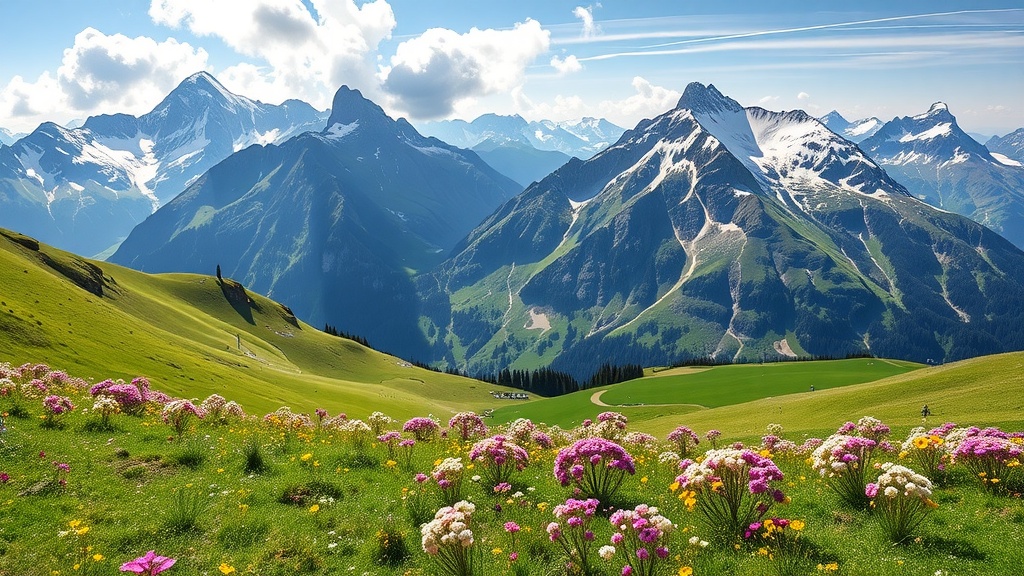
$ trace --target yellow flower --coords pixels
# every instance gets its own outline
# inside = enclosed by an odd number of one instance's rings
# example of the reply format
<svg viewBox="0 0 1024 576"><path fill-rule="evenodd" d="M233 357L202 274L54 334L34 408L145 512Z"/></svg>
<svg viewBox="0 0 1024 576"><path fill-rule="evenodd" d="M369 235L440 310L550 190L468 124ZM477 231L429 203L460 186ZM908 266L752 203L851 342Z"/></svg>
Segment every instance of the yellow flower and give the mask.
<svg viewBox="0 0 1024 576"><path fill-rule="evenodd" d="M77 519L75 520L69 521L69 526L73 529L77 529L79 525L81 525L82 521Z"/></svg>
<svg viewBox="0 0 1024 576"><path fill-rule="evenodd" d="M101 554L97 553L92 556L92 558L94 562L98 562L103 561L105 557Z"/></svg>
<svg viewBox="0 0 1024 576"><path fill-rule="evenodd" d="M318 512L320 508L319 504L314 504L309 508L309 512L314 513Z"/></svg>
<svg viewBox="0 0 1024 576"><path fill-rule="evenodd" d="M835 561L827 564L823 564L819 563L817 566L817 571L829 572L833 572L838 570L838 565Z"/></svg>
<svg viewBox="0 0 1024 576"><path fill-rule="evenodd" d="M301 456L301 460L304 462L308 461L313 457L312 453L306 453Z"/></svg>
<svg viewBox="0 0 1024 576"><path fill-rule="evenodd" d="M217 471L217 473L223 473L224 471L224 469L222 468L218 468Z"/></svg>
<svg viewBox="0 0 1024 576"><path fill-rule="evenodd" d="M916 448L920 449L924 449L928 448L931 443L929 438L924 436L921 436L914 438L913 443Z"/></svg>
<svg viewBox="0 0 1024 576"><path fill-rule="evenodd" d="M86 526L84 526L74 531L76 535L83 535L87 533L90 529L90 527Z"/></svg>
<svg viewBox="0 0 1024 576"><path fill-rule="evenodd" d="M222 563L219 567L220 572L225 575L236 573L236 569L232 566L226 563Z"/></svg>
<svg viewBox="0 0 1024 576"><path fill-rule="evenodd" d="M683 566L679 568L677 575L680 576L692 576L693 572L692 568L688 566Z"/></svg>
<svg viewBox="0 0 1024 576"><path fill-rule="evenodd" d="M537 507L541 512L545 512L549 505L547 502L541 502L537 504Z"/></svg>
<svg viewBox="0 0 1024 576"><path fill-rule="evenodd" d="M679 489L680 485L679 481L674 481L669 487L669 489L673 492L674 492Z"/></svg>
<svg viewBox="0 0 1024 576"><path fill-rule="evenodd" d="M646 485L648 483L649 479L647 476L643 476L640 480L641 484L642 484Z"/></svg>
<svg viewBox="0 0 1024 576"><path fill-rule="evenodd" d="M801 520L793 520L790 524L790 528L795 531L799 531L803 530L805 526L805 522Z"/></svg>
<svg viewBox="0 0 1024 576"><path fill-rule="evenodd" d="M249 509L249 505L244 503L240 503L239 505L239 509L242 513L246 513Z"/></svg>
<svg viewBox="0 0 1024 576"><path fill-rule="evenodd" d="M397 464L397 462L393 460L387 460L385 464L385 467L390 468L394 468Z"/></svg>
<svg viewBox="0 0 1024 576"><path fill-rule="evenodd" d="M497 555L502 554L503 552L502 548L496 547L492 549L492 554Z"/></svg>

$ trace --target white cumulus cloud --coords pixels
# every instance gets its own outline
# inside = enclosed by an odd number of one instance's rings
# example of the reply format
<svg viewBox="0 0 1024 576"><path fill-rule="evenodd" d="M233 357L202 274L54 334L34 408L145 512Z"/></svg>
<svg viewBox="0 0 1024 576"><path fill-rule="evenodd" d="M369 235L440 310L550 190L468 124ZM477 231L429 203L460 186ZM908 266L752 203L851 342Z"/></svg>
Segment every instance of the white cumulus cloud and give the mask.
<svg viewBox="0 0 1024 576"><path fill-rule="evenodd" d="M797 99L802 100L806 100L810 98L810 95L806 92L801 91L801 92L797 94Z"/></svg>
<svg viewBox="0 0 1024 576"><path fill-rule="evenodd" d="M451 113L460 101L502 92L510 92L524 82L526 68L550 47L550 33L542 28L539 22L529 19L510 30L472 29L464 34L441 28L429 29L421 35L401 43L390 60L390 65L382 67L378 75L384 90L392 97L394 106L410 114L413 118L426 119L443 117Z"/></svg>
<svg viewBox="0 0 1024 576"><path fill-rule="evenodd" d="M44 120L62 121L102 112L115 111L136 114L147 112L184 78L193 73L206 69L208 56L205 50L171 39L161 42L143 36L132 38L119 34L107 35L93 28L87 28L75 36L74 45L64 51L62 62L55 72L45 71L34 82L15 76L0 92L0 116L6 116L29 131Z"/></svg>
<svg viewBox="0 0 1024 576"><path fill-rule="evenodd" d="M576 6L573 11L573 15L582 21L583 27L581 34L582 38L590 38L601 33L600 27L595 24L592 6L585 7L581 6Z"/></svg>
<svg viewBox="0 0 1024 576"><path fill-rule="evenodd" d="M549 64L556 69L558 73L564 75L582 70L583 66L574 55L570 55L563 59L562 59L557 56L553 56Z"/></svg>
<svg viewBox="0 0 1024 576"><path fill-rule="evenodd" d="M377 0L357 6L354 0L309 0L312 12L302 0L246 0L224 1L200 0L152 0L148 13L154 22L174 28L185 27L196 35L218 37L240 54L258 59L266 65L240 64L225 70L224 79L230 88L248 96L278 102L284 97L302 98L318 106L326 106L339 86L346 84L372 94L377 86L373 73L377 48L380 42L389 37L396 24L394 13L386 0Z"/></svg>

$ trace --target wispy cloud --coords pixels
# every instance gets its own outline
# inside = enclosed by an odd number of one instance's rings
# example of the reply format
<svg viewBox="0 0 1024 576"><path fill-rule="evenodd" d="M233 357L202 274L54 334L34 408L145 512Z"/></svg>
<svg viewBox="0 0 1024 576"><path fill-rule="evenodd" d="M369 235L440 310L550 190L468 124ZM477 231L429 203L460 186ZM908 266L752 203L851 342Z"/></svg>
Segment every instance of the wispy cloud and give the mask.
<svg viewBox="0 0 1024 576"><path fill-rule="evenodd" d="M573 39L559 38L554 42L558 44L593 41L610 42L674 37L684 39L636 47L631 49L589 56L580 60L604 60L626 57L656 56L738 49L763 49L767 46L783 48L796 45L755 43L750 39L786 35L797 35L827 31L839 31L906 30L1000 27L1010 36L1021 30L1022 24L1011 21L995 23L987 22L936 24L874 26L870 25L934 18L944 18L971 15L987 15L1024 14L1024 8L986 10L967 10L898 16L764 30L744 30L711 32L705 29L682 28L673 30L647 30L603 36L599 39ZM963 36L957 34L955 39L958 43ZM944 36L934 41L943 41L950 36ZM878 40L879 36L872 36L868 41ZM855 42L856 38L849 38L846 42Z"/></svg>

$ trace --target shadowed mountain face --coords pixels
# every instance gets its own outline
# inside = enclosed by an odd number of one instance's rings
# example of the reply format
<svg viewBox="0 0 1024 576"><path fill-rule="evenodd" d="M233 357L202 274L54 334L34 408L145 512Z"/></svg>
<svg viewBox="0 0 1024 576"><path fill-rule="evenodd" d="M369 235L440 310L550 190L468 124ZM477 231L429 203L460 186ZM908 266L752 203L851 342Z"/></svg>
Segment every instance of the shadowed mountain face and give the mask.
<svg viewBox="0 0 1024 576"><path fill-rule="evenodd" d="M277 146L254 147L238 152L203 175L187 190L137 227L110 260L149 272L176 271L210 272L219 264L227 275L290 306L299 317L315 325L331 324L344 331L364 336L375 346L388 350L409 350L422 354L418 327L418 300L410 274L433 266L480 221L521 188L483 162L477 155L419 135L405 120L393 120L358 92L344 87L336 94L327 128L319 133L307 133Z"/></svg>
<svg viewBox="0 0 1024 576"><path fill-rule="evenodd" d="M998 232L1019 247L1024 247L1024 169L1019 162L1004 155L992 154L989 150L962 131L945 104L940 102L933 105L927 113L911 117L896 118L886 124L874 136L861 142L860 147L916 197L936 207L966 216Z"/></svg>
<svg viewBox="0 0 1024 576"><path fill-rule="evenodd" d="M457 246L450 260L417 280L425 305L420 325L433 350L431 358L474 371L548 364L583 375L596 360L654 365L700 356L744 360L811 354L835 356L861 352L919 360L947 360L1023 347L1024 254L998 235L968 219L933 208L917 200L853 144L802 112L779 113L741 106L709 86L689 84L677 107L626 132L618 142L588 161L573 160L498 209Z"/></svg>
<svg viewBox="0 0 1024 576"><path fill-rule="evenodd" d="M86 255L98 254L123 239L133 227L217 163L249 145L281 142L305 131L322 130L327 115L300 101L288 101L280 105L267 105L230 93L209 74L199 73L186 79L152 111L140 117L121 114L90 117L81 128L69 129L48 122L0 152L0 225L17 229L63 249Z"/></svg>
<svg viewBox="0 0 1024 576"><path fill-rule="evenodd" d="M1024 165L1024 127L1017 130L1002 137L993 136L985 143L987 148L1001 163L1014 166L1014 162L1006 162L1007 159Z"/></svg>

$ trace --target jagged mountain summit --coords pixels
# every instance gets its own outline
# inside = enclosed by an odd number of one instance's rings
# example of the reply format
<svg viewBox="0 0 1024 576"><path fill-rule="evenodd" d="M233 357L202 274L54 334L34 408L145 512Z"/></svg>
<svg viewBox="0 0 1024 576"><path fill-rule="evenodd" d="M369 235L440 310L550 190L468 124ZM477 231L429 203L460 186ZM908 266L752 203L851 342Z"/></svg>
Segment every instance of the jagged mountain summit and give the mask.
<svg viewBox="0 0 1024 576"><path fill-rule="evenodd" d="M590 158L619 138L625 130L605 120L587 117L577 121L556 122L547 120L528 122L519 115L505 116L494 114L485 114L470 122L462 120L450 120L426 123L419 127L423 134L435 137L452 145L464 148L474 148L482 143L489 142L494 146L509 143L527 144L540 151L554 151L584 159Z"/></svg>
<svg viewBox="0 0 1024 576"><path fill-rule="evenodd" d="M319 327L326 323L368 339L374 346L386 350L417 349L417 299L410 273L427 269L443 259L453 246L491 212L522 188L487 165L476 154L421 135L404 119L394 120L357 91L342 87L336 94L326 129L304 134L278 145L246 148L221 162L135 229L110 260L148 272L206 272L220 266L225 274L290 306L297 316Z"/></svg>
<svg viewBox="0 0 1024 576"><path fill-rule="evenodd" d="M689 84L675 108L628 131L612 146L587 161L573 160L501 207L459 244L452 257L432 273L417 278L424 302L422 324L437 360L472 371L551 364L554 368L583 373L594 359L655 365L696 357L742 360L866 352L907 359L939 361L1024 347L1024 254L998 235L966 218L939 210L917 200L853 144L802 111L779 112L743 107L711 86Z"/></svg>
<svg viewBox="0 0 1024 576"><path fill-rule="evenodd" d="M1024 128L1020 128L1002 137L994 136L985 143L986 147L999 162L1007 165L1011 165L1015 162L1019 165L1024 165Z"/></svg>
<svg viewBox="0 0 1024 576"><path fill-rule="evenodd" d="M860 143L861 148L916 197L939 208L967 216L1003 235L1019 247L1024 247L1024 169L1019 162L1002 155L993 155L987 148L970 137L961 129L945 104L937 101L926 113L910 117L894 118L873 136Z"/></svg>
<svg viewBox="0 0 1024 576"><path fill-rule="evenodd" d="M122 114L89 117L81 128L68 128L47 122L0 153L0 224L34 236L45 242L84 255L94 255L118 243L138 223L176 195L208 169L235 152L250 145L280 142L308 130L322 130L327 115L300 101L287 101L279 105L267 105L229 92L212 76L203 71L184 80L152 111L139 117Z"/></svg>
<svg viewBox="0 0 1024 576"><path fill-rule="evenodd" d="M856 143L858 143L874 135L881 128L884 123L879 119L875 117L864 118L851 122L847 120L840 114L834 110L818 119L829 128L846 139Z"/></svg>

